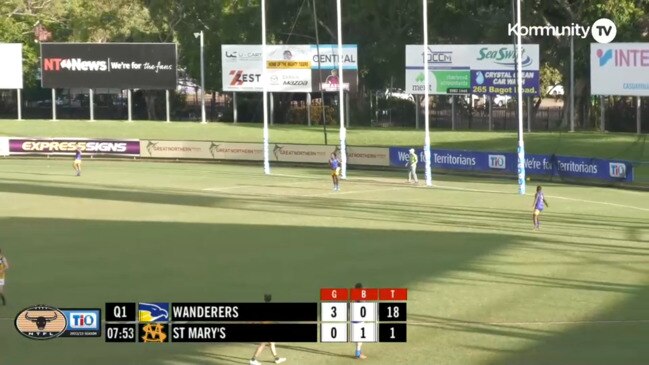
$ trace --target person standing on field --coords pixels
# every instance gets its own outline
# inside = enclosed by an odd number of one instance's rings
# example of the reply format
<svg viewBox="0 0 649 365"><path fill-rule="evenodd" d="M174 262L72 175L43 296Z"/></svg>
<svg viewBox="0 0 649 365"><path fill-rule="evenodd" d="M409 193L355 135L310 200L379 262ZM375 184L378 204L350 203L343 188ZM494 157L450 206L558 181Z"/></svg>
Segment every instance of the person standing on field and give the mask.
<svg viewBox="0 0 649 365"><path fill-rule="evenodd" d="M418 182L417 172L416 172L418 161L417 155L415 154L415 150L412 148L409 150L408 161L405 166L409 168L408 182L417 184Z"/></svg>

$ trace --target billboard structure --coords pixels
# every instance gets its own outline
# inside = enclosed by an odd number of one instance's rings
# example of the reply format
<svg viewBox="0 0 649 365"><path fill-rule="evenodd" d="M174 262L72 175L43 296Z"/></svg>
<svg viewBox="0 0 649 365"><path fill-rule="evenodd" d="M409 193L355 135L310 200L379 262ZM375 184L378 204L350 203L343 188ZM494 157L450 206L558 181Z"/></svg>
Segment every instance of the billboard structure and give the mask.
<svg viewBox="0 0 649 365"><path fill-rule="evenodd" d="M424 82L424 59L428 61L429 71L429 82L428 89L430 94L476 94L499 95L516 95L516 48L510 44L484 45L428 45L426 55L422 50L422 45L406 45L406 92L412 94L424 94L426 89ZM539 46L535 44L524 44L523 49L522 65L523 71L523 92L525 96L540 96L539 57Z"/></svg>
<svg viewBox="0 0 649 365"><path fill-rule="evenodd" d="M266 48L268 80L268 90L272 92L316 92L321 90L325 92L337 92L339 86L337 71L338 62L337 45L325 44L320 46L312 45L270 45ZM222 90L228 92L263 92L261 77L263 68L261 45L222 45ZM343 69L344 89L354 93L358 87L358 76L357 45L343 45ZM322 83L319 82L319 67L322 73Z"/></svg>
<svg viewBox="0 0 649 365"><path fill-rule="evenodd" d="M3 54L0 58L0 89L23 89L23 75L22 52L22 44L18 43L0 43L0 54Z"/></svg>
<svg viewBox="0 0 649 365"><path fill-rule="evenodd" d="M162 89L170 90L176 88L177 82L177 60L176 45L172 43L41 43L42 88L77 88Z"/></svg>
<svg viewBox="0 0 649 365"><path fill-rule="evenodd" d="M649 96L649 43L612 43L606 44L592 43L590 55L591 94L596 95L639 96Z"/></svg>

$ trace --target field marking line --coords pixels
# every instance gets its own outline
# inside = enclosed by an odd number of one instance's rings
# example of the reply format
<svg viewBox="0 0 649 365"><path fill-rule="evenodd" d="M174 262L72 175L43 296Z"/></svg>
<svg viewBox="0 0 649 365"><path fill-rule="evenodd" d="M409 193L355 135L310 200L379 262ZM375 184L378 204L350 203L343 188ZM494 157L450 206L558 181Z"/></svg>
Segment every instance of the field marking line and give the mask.
<svg viewBox="0 0 649 365"><path fill-rule="evenodd" d="M232 190L240 188L253 188L258 187L263 188L267 188L267 186L263 185L257 185L246 184L242 185L237 185L229 186L217 187L205 188L201 190L204 191L215 191L228 190ZM281 183L287 187L291 185L296 185L304 183L304 181L298 181L300 180L296 181L288 182L283 183Z"/></svg>
<svg viewBox="0 0 649 365"><path fill-rule="evenodd" d="M331 191L324 193L310 194L302 195L298 195L295 197L314 197L334 195L352 194L361 193L370 193L383 192L399 190L405 189L410 187L393 187L391 188L378 189L366 190L361 190L341 191L335 192Z"/></svg>
<svg viewBox="0 0 649 365"><path fill-rule="evenodd" d="M546 195L547 197L552 198L574 201L586 203L598 204L632 209L649 212L649 208L645 208L634 206L615 203L606 202L590 200L574 198L551 195ZM482 189L477 189L457 187L445 186L434 184L433 187L444 189L465 191L478 192L492 193L507 194L518 194L514 192L509 193L501 191ZM533 196L533 194L527 193L526 196Z"/></svg>

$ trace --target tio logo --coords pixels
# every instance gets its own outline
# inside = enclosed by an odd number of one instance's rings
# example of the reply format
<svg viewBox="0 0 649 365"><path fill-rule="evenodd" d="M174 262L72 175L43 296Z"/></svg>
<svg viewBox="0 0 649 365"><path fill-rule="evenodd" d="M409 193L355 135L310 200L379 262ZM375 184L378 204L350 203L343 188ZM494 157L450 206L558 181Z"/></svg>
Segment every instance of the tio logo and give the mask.
<svg viewBox="0 0 649 365"><path fill-rule="evenodd" d="M69 329L96 329L98 321L97 314L90 312L70 312L70 318Z"/></svg>
<svg viewBox="0 0 649 365"><path fill-rule="evenodd" d="M609 164L609 173L610 177L619 178L626 178L626 165L623 163L616 163L612 162L610 163Z"/></svg>
<svg viewBox="0 0 649 365"><path fill-rule="evenodd" d="M592 35L593 39L599 43L607 44L611 42L615 39L617 32L616 26L614 22L607 18L601 18L594 22L591 28Z"/></svg>
<svg viewBox="0 0 649 365"><path fill-rule="evenodd" d="M489 167L491 168L498 169L506 169L506 157L503 155L489 155L488 158Z"/></svg>

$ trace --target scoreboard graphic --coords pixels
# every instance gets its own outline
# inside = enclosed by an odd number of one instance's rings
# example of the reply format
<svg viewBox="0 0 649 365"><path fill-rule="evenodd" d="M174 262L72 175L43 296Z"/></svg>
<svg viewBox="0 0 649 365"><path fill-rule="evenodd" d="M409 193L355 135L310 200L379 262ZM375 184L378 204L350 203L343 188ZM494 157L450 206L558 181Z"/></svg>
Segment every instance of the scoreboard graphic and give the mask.
<svg viewBox="0 0 649 365"><path fill-rule="evenodd" d="M298 303L271 303L269 295L266 303L204 303L182 302L114 302L105 304L104 323L105 341L111 343L129 342L152 343L194 342L215 343L238 342L307 342L339 343L350 342L407 342L407 289L403 288L322 288L320 292L320 302ZM16 329L26 337L39 340L67 337L102 337L102 313L101 309L61 308L45 305L37 305L25 309L18 314L15 321Z"/></svg>
<svg viewBox="0 0 649 365"><path fill-rule="evenodd" d="M407 289L401 288L371 289L324 288L320 290L320 303L174 303L132 303L105 303L105 324L106 342L139 342L143 343L204 342L210 343L245 342L407 342Z"/></svg>

